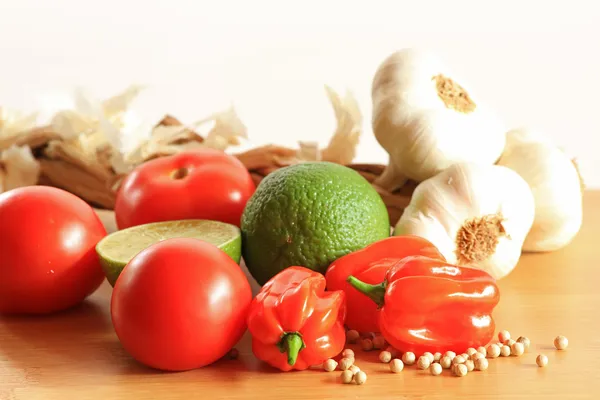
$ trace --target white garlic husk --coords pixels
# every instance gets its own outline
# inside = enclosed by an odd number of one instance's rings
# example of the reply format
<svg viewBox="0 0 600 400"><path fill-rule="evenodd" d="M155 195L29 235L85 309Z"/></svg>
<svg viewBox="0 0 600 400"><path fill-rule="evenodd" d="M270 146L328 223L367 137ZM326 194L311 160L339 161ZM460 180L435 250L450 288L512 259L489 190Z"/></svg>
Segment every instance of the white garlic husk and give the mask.
<svg viewBox="0 0 600 400"><path fill-rule="evenodd" d="M565 152L535 131L524 128L510 130L507 135L508 146L497 164L510 168L516 172L527 182L531 189L535 200L535 216L533 225L524 242L523 250L530 252L542 252L553 251L563 248L573 240L581 228L583 216L583 206L582 202L583 188L583 182L576 164Z"/></svg>
<svg viewBox="0 0 600 400"><path fill-rule="evenodd" d="M400 188L408 179L420 182L433 176L457 162L476 162L482 164L495 164L504 150L506 129L501 121L461 79L431 53L414 49L404 49L394 53L384 60L377 70L372 83L372 103L373 107L372 126L376 139L389 155L388 165L376 184L390 191Z"/></svg>
<svg viewBox="0 0 600 400"><path fill-rule="evenodd" d="M532 225L535 211L533 195L528 185L517 173L506 167L494 165L471 163L457 163L431 178L422 182L416 187L409 205L395 226L394 235L415 235L423 237L433 243L450 263L483 269L495 278L500 279L506 276L515 268L521 255L523 243Z"/></svg>

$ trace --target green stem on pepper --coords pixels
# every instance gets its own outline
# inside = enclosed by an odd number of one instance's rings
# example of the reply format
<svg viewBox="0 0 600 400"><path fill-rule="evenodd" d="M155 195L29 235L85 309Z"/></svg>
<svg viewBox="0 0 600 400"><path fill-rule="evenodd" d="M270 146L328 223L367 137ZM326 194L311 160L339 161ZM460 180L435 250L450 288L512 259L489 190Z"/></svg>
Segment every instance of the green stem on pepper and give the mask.
<svg viewBox="0 0 600 400"><path fill-rule="evenodd" d="M301 335L296 332L293 332L284 334L281 340L278 344L281 352L287 353L288 365L292 366L296 363L299 352L306 347Z"/></svg>
<svg viewBox="0 0 600 400"><path fill-rule="evenodd" d="M386 282L379 284L375 285L366 283L361 281L353 276L350 276L346 279L349 284L360 292L364 294L374 301L380 309L384 304L384 300L386 288Z"/></svg>

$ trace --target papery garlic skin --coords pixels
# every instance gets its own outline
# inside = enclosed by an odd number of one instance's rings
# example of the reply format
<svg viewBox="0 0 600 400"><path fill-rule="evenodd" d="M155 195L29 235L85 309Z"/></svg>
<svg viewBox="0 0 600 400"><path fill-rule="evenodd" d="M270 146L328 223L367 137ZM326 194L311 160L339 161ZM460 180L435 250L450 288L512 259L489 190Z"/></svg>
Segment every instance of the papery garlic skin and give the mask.
<svg viewBox="0 0 600 400"><path fill-rule="evenodd" d="M496 162L504 150L506 129L496 116L458 79L439 59L427 52L414 49L405 49L394 53L384 60L377 70L372 83L372 101L373 107L372 128L377 141L389 153L389 165L375 184L391 191L400 187L409 179L420 182L433 176L457 162L475 162L483 164L492 164Z"/></svg>
<svg viewBox="0 0 600 400"><path fill-rule="evenodd" d="M41 171L40 163L36 160L30 147L28 146L21 146L13 145L4 151L0 151L0 193L21 187L37 185Z"/></svg>
<svg viewBox="0 0 600 400"><path fill-rule="evenodd" d="M510 144L497 164L510 168L516 172L527 182L531 189L535 200L535 216L532 228L526 238L523 247L523 251L536 252L555 251L568 245L578 233L581 227L583 216L582 193L582 181L577 168L573 161L559 148L548 141L522 140L531 136L526 129L517 129L509 132L506 137Z"/></svg>
<svg viewBox="0 0 600 400"><path fill-rule="evenodd" d="M485 270L497 280L507 276L516 266L520 257L523 243L532 225L535 211L533 195L528 185L516 172L502 166L472 163L457 163L431 178L420 183L414 191L410 203L397 223L393 235L418 235L432 242L450 263L475 267ZM465 240L464 236L477 231L481 235L477 241Z"/></svg>

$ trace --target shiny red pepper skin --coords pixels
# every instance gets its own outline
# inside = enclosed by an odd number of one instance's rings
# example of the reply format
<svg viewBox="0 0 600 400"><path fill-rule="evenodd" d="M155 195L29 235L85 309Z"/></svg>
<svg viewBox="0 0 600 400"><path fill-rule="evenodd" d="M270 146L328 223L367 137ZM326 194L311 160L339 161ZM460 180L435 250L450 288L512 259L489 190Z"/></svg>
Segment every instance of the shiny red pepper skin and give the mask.
<svg viewBox="0 0 600 400"><path fill-rule="evenodd" d="M380 306L379 321L380 330L387 342L401 352L413 352L417 354L453 351L458 354L466 352L469 347L475 348L486 345L494 338L495 324L491 314L499 301L500 295L496 280L485 271L474 268L451 265L441 260L418 256L404 258L389 270L383 283L379 285L367 285L352 277L348 279L356 288L364 293Z"/></svg>
<svg viewBox="0 0 600 400"><path fill-rule="evenodd" d="M282 371L303 370L336 356L343 350L345 343L345 335L344 322L346 313L345 296L344 291L335 291L325 292L326 282L323 275L307 268L296 266L292 266L280 272L264 285L252 302L247 320L248 329L252 336L252 351L257 358Z"/></svg>
<svg viewBox="0 0 600 400"><path fill-rule="evenodd" d="M347 278L351 275L365 283L377 284L383 281L389 268L405 257L416 255L421 255L446 261L444 257L432 243L418 236L407 235L405 236L393 236L374 243L362 249L344 256L333 262L326 270L327 290L343 290L346 294L347 313L346 320L346 326L350 329L354 329L362 333L379 332L377 317L377 305L368 298L360 293L347 282Z"/></svg>

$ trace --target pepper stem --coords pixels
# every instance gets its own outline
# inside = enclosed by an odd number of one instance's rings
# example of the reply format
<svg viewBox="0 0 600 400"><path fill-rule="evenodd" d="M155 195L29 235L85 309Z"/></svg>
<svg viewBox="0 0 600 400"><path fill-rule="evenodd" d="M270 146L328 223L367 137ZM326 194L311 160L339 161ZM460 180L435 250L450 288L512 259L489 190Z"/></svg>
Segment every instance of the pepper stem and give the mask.
<svg viewBox="0 0 600 400"><path fill-rule="evenodd" d="M384 304L384 299L386 288L386 282L379 284L375 285L366 283L361 281L353 276L349 276L346 280L352 286L360 292L367 296L371 299L376 303L378 307L382 307Z"/></svg>
<svg viewBox="0 0 600 400"><path fill-rule="evenodd" d="M288 364L291 366L295 366L299 352L306 347L304 342L300 333L295 332L291 332L283 335L282 339L278 344L281 352L287 353Z"/></svg>

